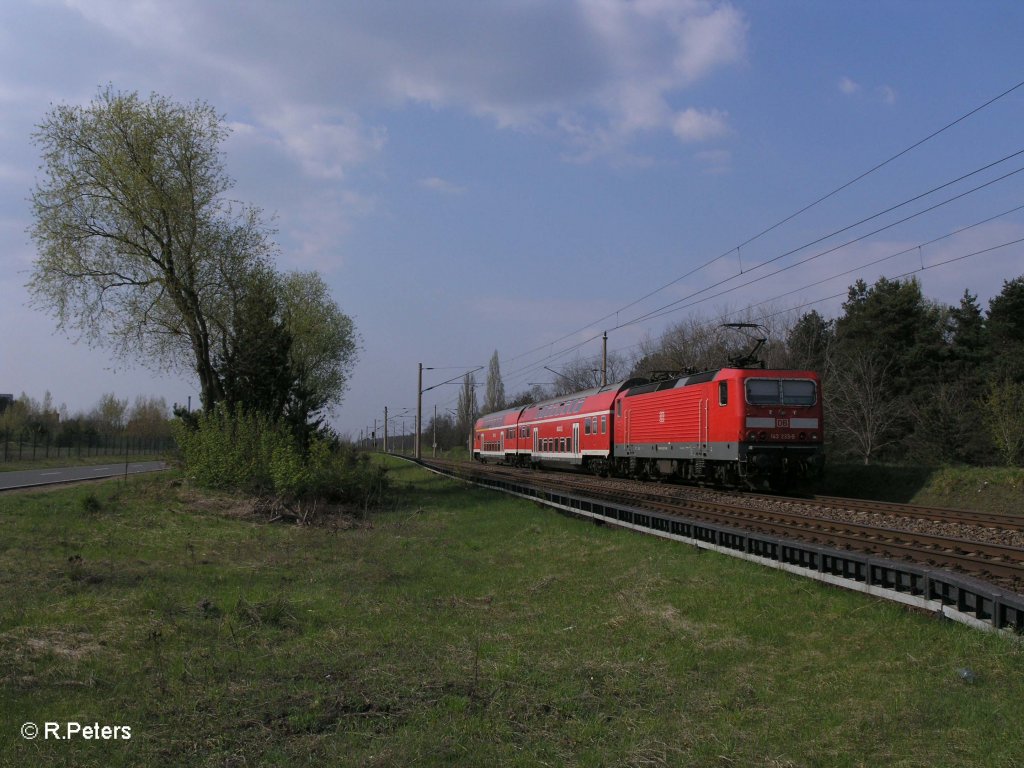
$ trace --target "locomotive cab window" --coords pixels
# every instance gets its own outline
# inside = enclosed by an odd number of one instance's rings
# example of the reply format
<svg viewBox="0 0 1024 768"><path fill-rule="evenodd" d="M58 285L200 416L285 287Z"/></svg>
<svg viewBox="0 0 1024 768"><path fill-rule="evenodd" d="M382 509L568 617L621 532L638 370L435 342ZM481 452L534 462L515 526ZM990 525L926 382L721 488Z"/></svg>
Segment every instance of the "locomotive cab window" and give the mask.
<svg viewBox="0 0 1024 768"><path fill-rule="evenodd" d="M724 406L728 404L728 382L722 381L724 382L719 382L719 405Z"/></svg>
<svg viewBox="0 0 1024 768"><path fill-rule="evenodd" d="M800 405L805 406L814 405L816 401L816 386L814 381L803 379L747 379L746 384L746 398L748 403L752 405Z"/></svg>
<svg viewBox="0 0 1024 768"><path fill-rule="evenodd" d="M802 405L807 406L815 404L816 400L815 383L809 380L790 379L782 381L783 404L790 405Z"/></svg>

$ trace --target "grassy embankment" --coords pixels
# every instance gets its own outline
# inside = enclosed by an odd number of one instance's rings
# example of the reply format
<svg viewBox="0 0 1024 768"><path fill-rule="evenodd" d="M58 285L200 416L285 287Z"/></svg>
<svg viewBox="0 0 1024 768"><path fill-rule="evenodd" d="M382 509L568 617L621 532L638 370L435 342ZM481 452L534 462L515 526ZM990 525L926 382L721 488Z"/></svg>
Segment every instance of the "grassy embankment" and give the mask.
<svg viewBox="0 0 1024 768"><path fill-rule="evenodd" d="M518 765L913 766L1016 765L1024 735L1024 649L1019 643L693 548L564 517L525 502L465 487L402 464L392 471L397 493L390 509L353 528L308 528L260 522L243 514L244 502L203 497L176 486L165 476L43 493L0 496L0 765ZM131 726L131 741L25 741L17 731L30 720Z"/></svg>
<svg viewBox="0 0 1024 768"><path fill-rule="evenodd" d="M822 494L984 511L1008 514L1024 514L1024 469L989 467L918 467L879 465L870 466L854 465L834 465L827 468L826 475L817 486L817 491Z"/></svg>

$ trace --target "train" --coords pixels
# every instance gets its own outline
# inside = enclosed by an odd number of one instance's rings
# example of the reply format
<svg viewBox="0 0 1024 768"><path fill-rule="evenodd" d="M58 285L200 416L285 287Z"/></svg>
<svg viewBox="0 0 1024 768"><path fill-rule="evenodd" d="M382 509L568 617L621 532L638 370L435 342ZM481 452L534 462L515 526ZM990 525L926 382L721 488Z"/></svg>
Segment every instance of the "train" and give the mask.
<svg viewBox="0 0 1024 768"><path fill-rule="evenodd" d="M824 466L824 426L820 376L813 371L734 367L725 367L698 373L673 376L660 380L632 379L481 416L473 426L472 459L535 468L571 468L601 475L656 479L754 489L782 490L819 476Z"/></svg>

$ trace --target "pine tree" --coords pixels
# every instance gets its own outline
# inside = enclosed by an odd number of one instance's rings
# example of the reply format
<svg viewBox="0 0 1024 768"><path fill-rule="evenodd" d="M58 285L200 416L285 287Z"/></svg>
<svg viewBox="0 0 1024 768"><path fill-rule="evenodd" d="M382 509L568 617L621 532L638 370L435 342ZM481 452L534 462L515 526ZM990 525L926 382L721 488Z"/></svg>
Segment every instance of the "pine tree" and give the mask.
<svg viewBox="0 0 1024 768"><path fill-rule="evenodd" d="M279 317L279 305L271 276L266 273L255 273L252 277L246 291L241 295L234 310L226 348L217 360L217 368L223 372L221 385L226 406L263 414L273 421L281 416L288 401L295 378L291 369L289 355L292 339L283 319Z"/></svg>
<svg viewBox="0 0 1024 768"><path fill-rule="evenodd" d="M795 368L821 372L825 370L827 351L832 341L834 321L830 320L826 321L815 309L800 317L787 336L786 345L789 355L790 365Z"/></svg>
<svg viewBox="0 0 1024 768"><path fill-rule="evenodd" d="M1002 292L991 300L987 316L987 326L992 353L992 379L1008 379L1015 382L1024 382L1024 275L1010 281L1004 281Z"/></svg>
<svg viewBox="0 0 1024 768"><path fill-rule="evenodd" d="M958 306L950 309L950 335L949 376L958 379L964 379L973 384L980 384L989 362L990 353L985 319L976 297L966 289Z"/></svg>

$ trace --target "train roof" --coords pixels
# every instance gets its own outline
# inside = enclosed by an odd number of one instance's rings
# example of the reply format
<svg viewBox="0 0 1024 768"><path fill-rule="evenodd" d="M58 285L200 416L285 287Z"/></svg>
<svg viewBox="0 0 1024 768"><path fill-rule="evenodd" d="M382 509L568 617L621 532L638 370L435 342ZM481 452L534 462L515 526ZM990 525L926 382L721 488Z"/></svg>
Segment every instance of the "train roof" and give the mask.
<svg viewBox="0 0 1024 768"><path fill-rule="evenodd" d="M647 382L646 378L630 378L622 381L563 395L529 404L525 408L535 408L540 409L552 405L559 405L570 401L587 398L602 394L615 394L631 386Z"/></svg>
<svg viewBox="0 0 1024 768"><path fill-rule="evenodd" d="M658 381L645 383L631 388L624 394L627 397L678 388L713 381L724 371L749 374L754 378L782 374L805 374L813 372L798 369L778 368L747 368L723 367Z"/></svg>
<svg viewBox="0 0 1024 768"><path fill-rule="evenodd" d="M524 409L524 405L482 415L478 417L475 423L475 428L482 428L486 429L505 425L505 420L510 416L518 417Z"/></svg>
<svg viewBox="0 0 1024 768"><path fill-rule="evenodd" d="M556 397L538 401L532 403L482 415L478 418L475 424L476 428L492 428L504 425L508 416L520 417L526 410L535 409L539 411L553 405L561 405L576 400L583 400L596 395L605 394L613 396L626 388L648 382L646 378L631 378L622 381Z"/></svg>
<svg viewBox="0 0 1024 768"><path fill-rule="evenodd" d="M625 395L627 397L672 389L712 381L718 374L723 369L719 368L688 375L651 382L630 388Z"/></svg>

